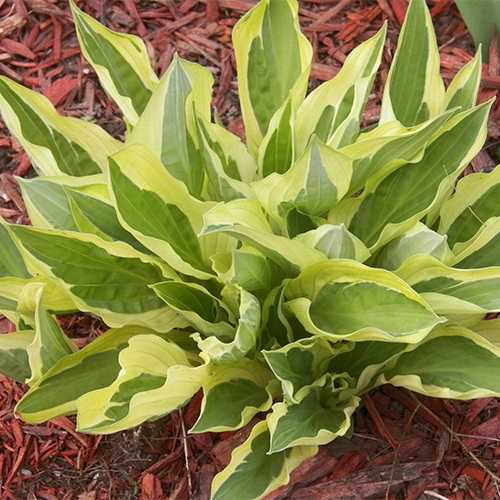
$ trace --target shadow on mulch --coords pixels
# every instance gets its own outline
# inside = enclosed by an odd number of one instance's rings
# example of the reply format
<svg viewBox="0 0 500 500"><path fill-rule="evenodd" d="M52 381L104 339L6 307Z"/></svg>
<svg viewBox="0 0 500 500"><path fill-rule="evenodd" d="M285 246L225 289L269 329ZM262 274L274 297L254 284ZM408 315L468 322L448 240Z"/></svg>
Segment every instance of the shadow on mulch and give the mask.
<svg viewBox="0 0 500 500"><path fill-rule="evenodd" d="M468 403L426 398L386 385L364 397L364 406L356 413L354 430L350 439L341 438L321 448L318 455L307 461L292 473L292 482L268 497L274 500L294 499L401 498L416 500L420 498L491 499L500 497L496 476L500 471L500 403L495 397ZM59 418L46 425L34 426L25 425L14 419L9 411L3 411L0 419L1 437L4 450L10 450L2 464L11 474L4 486L2 498L103 500L140 498L144 500L209 498L209 487L214 474L228 463L232 449L243 441L249 433L248 427L235 433L186 435L186 431L197 418L201 398L197 396L184 410L132 430L108 436L86 436L75 433L73 420L65 417ZM14 401L22 394L22 388L4 380L2 394L10 393Z"/></svg>

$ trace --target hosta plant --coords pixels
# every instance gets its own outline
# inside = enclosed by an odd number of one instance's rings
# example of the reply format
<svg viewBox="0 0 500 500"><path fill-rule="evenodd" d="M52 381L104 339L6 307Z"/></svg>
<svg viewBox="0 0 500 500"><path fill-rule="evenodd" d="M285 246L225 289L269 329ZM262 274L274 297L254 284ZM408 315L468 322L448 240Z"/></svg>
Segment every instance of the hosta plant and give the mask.
<svg viewBox="0 0 500 500"><path fill-rule="evenodd" d="M500 311L500 169L458 178L485 141L490 102L475 105L482 70L479 52L444 89L435 37L425 0L412 0L385 86L379 124L363 130L361 118L383 53L386 27L352 51L338 75L307 94L312 50L299 27L296 0L261 0L234 28L239 94L246 135L246 144L213 119L211 111L212 75L206 68L176 57L159 80L152 70L144 43L136 37L112 32L72 5L82 52L121 111L128 129L123 143L89 121L59 116L46 98L4 77L0 78L0 108L5 123L30 156L38 177L18 180L32 225L0 224L0 311L18 326L17 332L0 336L1 371L30 386L16 411L28 423L38 423L63 414L75 414L80 432L102 434L116 432L162 416L185 405L199 391L204 392L201 413L190 433L229 431L253 425L246 441L233 451L230 463L213 479L213 499L260 498L287 482L291 472L322 445L351 432L353 416L365 392L385 382L431 396L464 399L500 395L500 325L484 316ZM110 329L80 350L61 329L55 316L76 311L97 315Z"/></svg>
<svg viewBox="0 0 500 500"><path fill-rule="evenodd" d="M480 5L481 8L477 8L479 4L473 0L456 0L456 4L477 47L482 46L482 54L488 58L490 45L496 35L498 45L500 43L500 2L497 0L483 0Z"/></svg>

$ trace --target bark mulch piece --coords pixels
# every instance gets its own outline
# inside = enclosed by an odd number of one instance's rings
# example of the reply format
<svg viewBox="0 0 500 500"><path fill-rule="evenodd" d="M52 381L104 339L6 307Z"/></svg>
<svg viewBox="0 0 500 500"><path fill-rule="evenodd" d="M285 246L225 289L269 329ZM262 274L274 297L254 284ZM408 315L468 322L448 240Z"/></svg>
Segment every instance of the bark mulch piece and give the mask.
<svg viewBox="0 0 500 500"><path fill-rule="evenodd" d="M418 397L404 390L388 386L366 395L363 408L356 414L353 438L336 440L293 472L291 483L269 496L273 499L296 498L408 498L487 499L500 498L500 400L492 398L466 403ZM139 498L143 500L208 498L209 486L215 473L228 462L232 449L244 440L250 430L219 434L185 435L199 413L200 395L185 408L171 416L116 435L99 437L76 434L73 418L63 417L44 425L28 426L14 417L12 410L26 388L0 377L0 499L68 499L91 500ZM124 127L119 112L99 86L92 69L82 60L65 0L0 0L0 72L46 95L62 114L94 120L116 137L123 137ZM256 2L249 0L109 0L85 0L77 3L86 11L114 30L136 33L145 40L156 71L161 75L176 52L209 68L215 75L214 111L231 131L244 136L238 104L234 57L231 47L231 30L238 18ZM379 77L368 103L364 119L366 126L378 121L381 93L407 6L407 0L300 0L301 23L314 48L311 87L335 76L351 49L375 33L388 19L389 33ZM474 55L472 42L452 0L429 0L440 46L442 72L446 82ZM0 215L13 222L29 224L14 176L34 176L29 159L0 121ZM490 120L487 147L472 163L468 171L490 170L500 159L500 98L496 101ZM101 333L104 325L84 314L59 318L64 329L82 346ZM480 102L500 94L500 68L497 46L490 47L490 63L483 67ZM12 331L12 324L0 317L0 332Z"/></svg>

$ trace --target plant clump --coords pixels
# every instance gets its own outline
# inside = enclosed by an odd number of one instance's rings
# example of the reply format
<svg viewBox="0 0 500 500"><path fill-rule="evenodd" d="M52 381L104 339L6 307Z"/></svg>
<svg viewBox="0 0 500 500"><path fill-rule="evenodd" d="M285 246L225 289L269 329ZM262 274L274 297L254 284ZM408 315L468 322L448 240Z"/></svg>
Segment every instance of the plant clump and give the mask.
<svg viewBox="0 0 500 500"><path fill-rule="evenodd" d="M38 177L19 181L32 226L0 223L0 311L18 326L16 332L0 336L0 370L30 387L17 407L17 415L32 424L66 414L76 414L78 431L95 434L113 433L162 416L185 405L200 389L203 393L201 412L190 433L232 431L257 420L245 442L234 450L229 465L213 479L213 499L260 498L289 481L290 472L335 437L348 435L362 394L386 382L434 397L466 399L500 395L500 320L485 321L486 314L500 312L500 169L458 178L485 141L490 102L475 105L481 74L480 52L458 73L446 90L440 75L439 55L430 16L424 0L412 0L385 87L379 124L368 130L361 129L361 118L383 54L386 27L352 51L338 75L306 95L313 50L298 26L297 0L262 0L239 21L233 33L241 108L246 132L246 144L213 120L211 110L212 74L204 67L176 57L159 80L152 70L144 43L138 37L112 32L71 4L82 52L122 112L128 131L122 143L91 122L58 115L47 99L5 77L0 77L0 111L9 129L29 154ZM110 329L80 350L61 330L55 316L79 310L99 317Z"/></svg>

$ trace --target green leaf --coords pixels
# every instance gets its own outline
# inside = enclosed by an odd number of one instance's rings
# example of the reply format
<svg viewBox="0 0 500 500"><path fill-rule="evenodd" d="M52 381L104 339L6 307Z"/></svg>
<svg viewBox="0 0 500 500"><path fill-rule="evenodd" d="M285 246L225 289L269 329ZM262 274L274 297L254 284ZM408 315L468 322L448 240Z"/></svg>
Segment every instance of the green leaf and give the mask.
<svg viewBox="0 0 500 500"><path fill-rule="evenodd" d="M220 366L214 369L211 374L203 384L204 397L199 418L190 430L190 433L211 432L220 432L239 429L245 425L259 412L267 411L272 406L272 398L266 387L270 380L270 375L263 365L255 361L245 360L239 360L237 365L233 367L225 366Z"/></svg>
<svg viewBox="0 0 500 500"><path fill-rule="evenodd" d="M228 323L230 316L227 306L202 286L195 283L187 283L180 281L166 281L151 285L151 289L172 309L179 312L191 325L202 333L208 335L215 335L225 338L233 339L234 334L234 327Z"/></svg>
<svg viewBox="0 0 500 500"><path fill-rule="evenodd" d="M297 278L289 282L286 288L286 309L295 315L309 333L321 336L333 341L345 339L354 340L381 340L397 342L418 342L428 334L436 325L445 321L434 313L426 302L403 281L394 274L381 269L370 268L354 261L342 260L332 260L309 267Z"/></svg>
<svg viewBox="0 0 500 500"><path fill-rule="evenodd" d="M236 331L234 335L234 339L230 342L225 342L221 340L216 336L209 336L203 340L200 336L196 337L198 346L201 352L200 356L208 361L216 363L239 363L245 356L254 352L257 346L259 336L261 329L261 308L260 303L257 298L245 290L241 288L240 293L239 316Z"/></svg>
<svg viewBox="0 0 500 500"><path fill-rule="evenodd" d="M54 317L49 314L44 307L42 302L44 291L43 287L39 287L34 293L36 298L35 325L35 336L31 344L27 348L31 373L30 384L38 379L61 359L77 350L76 346L65 334Z"/></svg>
<svg viewBox="0 0 500 500"><path fill-rule="evenodd" d="M118 362L121 369L114 381L106 387L97 388L82 395L77 402L77 427L79 431L95 434L106 434L119 431L141 423L149 419L155 419L171 412L186 403L200 388L201 382L207 375L205 366L192 367L184 351L173 343L153 334L135 335L128 339L128 346L119 352Z"/></svg>
<svg viewBox="0 0 500 500"><path fill-rule="evenodd" d="M352 173L352 163L350 159L325 145L317 138L313 138L307 150L285 174L281 175L275 173L254 184L254 190L257 197L270 216L279 224L284 225L283 219L292 208L303 214L313 217L324 216L344 197L348 190Z"/></svg>
<svg viewBox="0 0 500 500"><path fill-rule="evenodd" d="M311 136L315 134L325 143L333 147L337 148L350 144L359 132L360 120L366 101L371 90L374 78L380 63L386 34L386 24L378 33L351 51L340 70L334 78L322 84L308 95L297 112L296 138L297 154L300 155L305 149Z"/></svg>
<svg viewBox="0 0 500 500"><path fill-rule="evenodd" d="M72 0L70 4L81 48L86 59L92 66L96 72L103 87L118 105L129 123L134 126L138 118L144 110L158 81L149 61L148 53L144 42L137 36L115 32L102 25L79 9Z"/></svg>
<svg viewBox="0 0 500 500"><path fill-rule="evenodd" d="M429 255L441 261L447 261L451 256L451 252L448 246L447 237L436 232L428 228L423 223L417 223L413 228L393 240L386 245L377 256L375 261L377 267L381 267L392 271L398 269L408 258L418 255Z"/></svg>
<svg viewBox="0 0 500 500"><path fill-rule="evenodd" d="M11 226L12 231L39 268L43 269L44 273L58 279L68 291L80 310L96 313L111 326L123 326L131 323L146 326L153 326L161 331L170 329L178 324L177 315L165 308L164 304L148 286L164 279L166 270L153 258L137 252L127 245L105 241L95 236L59 231L42 230L21 226Z"/></svg>
<svg viewBox="0 0 500 500"><path fill-rule="evenodd" d="M82 176L100 173L105 168L107 156L121 148L121 143L114 139L101 128L89 122L70 117L61 117L47 98L16 83L3 75L0 79L0 110L2 117L9 129L29 155L37 172L44 175L56 175L63 174Z"/></svg>
<svg viewBox="0 0 500 500"><path fill-rule="evenodd" d="M500 34L499 25L500 27L500 7L495 0L485 0L481 5L481 9L477 9L477 3L470 0L457 0L456 4L466 24L467 28L471 34L478 50L482 48L483 55L487 60L490 44L496 32L497 36Z"/></svg>
<svg viewBox="0 0 500 500"><path fill-rule="evenodd" d="M211 124L204 122L202 118L198 118L197 122L198 132L202 161L206 176L207 184L206 190L208 199L220 201L229 201L233 199L252 197L252 193L247 184L237 179L240 177L240 170L233 160L228 158L221 149L221 145L213 140L208 131L208 128ZM245 150L245 154L241 155L246 168L248 154ZM236 177L232 178L231 174Z"/></svg>
<svg viewBox="0 0 500 500"><path fill-rule="evenodd" d="M368 132L361 134L355 142L340 149L341 153L353 159L353 174L349 192L354 193L365 187L365 183L369 180L369 184L365 190L378 182L395 170L407 163L417 163L421 160L426 148L443 126L453 115L455 111L449 111L413 127L406 127L397 122L391 122L378 127Z"/></svg>
<svg viewBox="0 0 500 500"><path fill-rule="evenodd" d="M34 384L17 405L16 412L28 423L39 423L57 416L75 412L77 399L90 391L105 387L112 383L120 371L118 360L119 353L127 344L128 339L133 336L150 332L141 327L126 327L120 329L110 330L102 335L82 349L61 359L38 380Z"/></svg>
<svg viewBox="0 0 500 500"><path fill-rule="evenodd" d="M344 224L337 225L323 224L316 229L306 232L295 237L295 239L303 243L324 253L330 259L353 259L362 263L370 257L370 252L363 243L346 228Z"/></svg>
<svg viewBox="0 0 500 500"><path fill-rule="evenodd" d="M494 217L487 220L473 238L464 243L460 243L454 246L454 253L456 257L452 263L456 267L463 269L474 268L473 269L496 266L500 266L500 217Z"/></svg>
<svg viewBox="0 0 500 500"><path fill-rule="evenodd" d="M407 349L408 344L387 342L368 341L351 343L349 347L339 352L330 362L328 367L328 371L334 373L346 373L357 381L355 391L358 395L373 388L376 377L384 368L386 364L399 355Z"/></svg>
<svg viewBox="0 0 500 500"><path fill-rule="evenodd" d="M121 168L124 156L120 155L118 159L110 158L109 169L109 174L112 196L120 218L126 227L137 239L178 271L201 278L206 278L210 276L208 267L203 261L200 244L188 218L177 205L165 201L155 192L143 189L128 178Z"/></svg>
<svg viewBox="0 0 500 500"><path fill-rule="evenodd" d="M160 81L142 115L133 130L127 142L129 144L140 144L148 147L161 161L170 174L184 183L192 195L199 196L203 186L204 172L196 145L195 112L207 120L210 120L210 108L211 88L213 84L213 78L210 72L201 66L175 57Z"/></svg>
<svg viewBox="0 0 500 500"><path fill-rule="evenodd" d="M259 251L248 245L242 245L240 249L235 249L230 253L220 254L213 257L213 268L217 272L219 279L225 283L236 285L249 292L258 295L266 294L272 288L274 283L278 284L280 276L279 269L273 262L268 259Z"/></svg>
<svg viewBox="0 0 500 500"><path fill-rule="evenodd" d="M280 380L285 397L291 401L298 402L303 399L304 395L308 393L317 380L325 374L328 366L328 362L335 356L336 351L331 344L324 339L318 338L305 339L290 343L280 349L266 350L262 351L266 361L276 377Z"/></svg>
<svg viewBox="0 0 500 500"><path fill-rule="evenodd" d="M306 91L312 55L312 49L306 38L300 31L298 20L298 5L296 0L264 0L251 9L237 24L233 31L233 43L236 56L240 102L250 152L255 154L267 131L272 118L290 96L292 102L292 109L296 110L301 103Z"/></svg>
<svg viewBox="0 0 500 500"><path fill-rule="evenodd" d="M500 349L492 344L482 337L467 329L458 327L446 327L438 330L427 340L420 344L413 346L410 351L403 354L398 358L394 366L386 371L383 376L383 381L395 385L405 387L416 392L434 397L461 399L469 399L496 396L500 395Z"/></svg>
<svg viewBox="0 0 500 500"><path fill-rule="evenodd" d="M486 137L487 118L491 103L486 103L453 116L442 130L438 138L429 145L420 161L400 168L384 179L362 202L348 229L357 236L373 251L410 228L419 220L441 204L444 197L452 187L457 177L469 162L480 150Z"/></svg>
<svg viewBox="0 0 500 500"><path fill-rule="evenodd" d="M34 331L23 331L4 334L0 334L0 372L18 382L23 383L30 378L31 374L27 351L28 346L33 342L34 336Z"/></svg>
<svg viewBox="0 0 500 500"><path fill-rule="evenodd" d="M273 411L269 414L267 419L271 436L270 453L275 453L301 445L309 446L327 444L337 437L345 435L351 427L351 416L358 406L360 399L356 397L344 403L338 402L338 392L344 390L348 387L343 377L328 375L324 381L324 385L311 388L308 394L299 402L295 404L280 402L273 405Z"/></svg>
<svg viewBox="0 0 500 500"><path fill-rule="evenodd" d="M416 125L442 112L444 96L444 85L440 75L440 64L439 53L431 16L427 8L425 0L411 0L399 38L397 48L385 87L382 104L381 117L381 123L397 120L406 126Z"/></svg>
<svg viewBox="0 0 500 500"><path fill-rule="evenodd" d="M254 200L234 200L234 201L218 205L205 214L204 219L205 224L201 234L205 235L221 233L226 233L253 246L272 260L287 273L296 274L301 268L318 261L324 260L325 256L318 251L311 249L299 242L272 233L271 229L259 204Z"/></svg>
<svg viewBox="0 0 500 500"><path fill-rule="evenodd" d="M211 123L198 114L198 120L202 121L204 137L210 149L218 158L224 171L230 178L245 182L250 182L254 180L257 172L257 166L255 160L249 153L245 145L240 138L216 123Z"/></svg>
<svg viewBox="0 0 500 500"><path fill-rule="evenodd" d="M295 157L294 134L294 117L291 98L289 98L275 114L270 121L267 131L259 147L258 154L259 173L263 178L275 172L280 174L285 172L290 168L294 161Z"/></svg>
<svg viewBox="0 0 500 500"><path fill-rule="evenodd" d="M446 90L445 99L445 105L446 109L452 109L459 106L463 110L469 109L475 105L477 99L481 77L482 60L480 51L477 51L476 56L464 66L460 70L455 76Z"/></svg>
<svg viewBox="0 0 500 500"><path fill-rule="evenodd" d="M496 167L491 173L474 173L466 176L458 182L455 192L443 205L440 212L439 232L447 235L451 246L468 241L482 228L484 223L491 218L500 216L500 205L498 201L500 194L500 167Z"/></svg>
<svg viewBox="0 0 500 500"><path fill-rule="evenodd" d="M244 443L233 450L230 462L227 467L216 475L213 481L211 496L212 500L232 500L237 497L243 500L251 500L263 497L280 486L288 483L291 472L306 459L317 453L317 447L299 446L293 449L271 454L269 454L270 436L266 422L260 422L254 426L250 435Z"/></svg>
<svg viewBox="0 0 500 500"><path fill-rule="evenodd" d="M5 277L29 278L30 274L27 269L22 256L13 240L8 228L5 224L0 223L0 278Z"/></svg>

